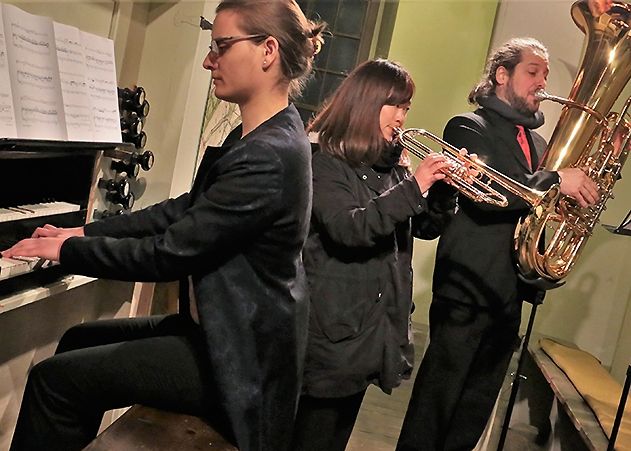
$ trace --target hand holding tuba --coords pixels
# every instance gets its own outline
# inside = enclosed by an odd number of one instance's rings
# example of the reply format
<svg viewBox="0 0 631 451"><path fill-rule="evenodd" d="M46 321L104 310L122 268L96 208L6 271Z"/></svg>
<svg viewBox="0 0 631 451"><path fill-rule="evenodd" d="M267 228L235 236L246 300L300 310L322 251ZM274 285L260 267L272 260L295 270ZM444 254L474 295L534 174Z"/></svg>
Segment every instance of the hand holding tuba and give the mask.
<svg viewBox="0 0 631 451"><path fill-rule="evenodd" d="M613 188L619 177L631 147L631 124L627 119L631 110L631 96L627 99L620 113L613 112L612 108L631 78L631 4L615 0L607 13L594 18L585 2L575 2L570 10L573 20L585 35L586 45L577 75L568 98L554 96L541 91L536 94L538 100L551 100L564 106L545 153L539 164L539 170L558 171L567 168L580 168L597 184L599 200L586 208L567 195L561 196L551 215L541 216L534 210L519 223L515 233L514 246L520 271L529 280L559 283L572 269L605 208L605 204L613 195ZM545 246L540 245L545 232Z"/></svg>

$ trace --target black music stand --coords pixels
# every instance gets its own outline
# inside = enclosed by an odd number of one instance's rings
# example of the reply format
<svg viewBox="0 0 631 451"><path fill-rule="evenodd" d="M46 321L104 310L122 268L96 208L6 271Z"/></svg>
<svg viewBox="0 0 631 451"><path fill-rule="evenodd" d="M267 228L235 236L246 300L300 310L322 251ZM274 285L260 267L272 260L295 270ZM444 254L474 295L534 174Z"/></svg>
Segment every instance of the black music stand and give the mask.
<svg viewBox="0 0 631 451"><path fill-rule="evenodd" d="M624 412L626 402L631 384L631 365L629 365L627 369L625 381L620 400L617 411L609 441L607 451L614 451L614 447L617 436Z"/></svg>
<svg viewBox="0 0 631 451"><path fill-rule="evenodd" d="M629 211L619 225L615 227L607 225L603 225L603 227L614 234L631 235L631 209Z"/></svg>
<svg viewBox="0 0 631 451"><path fill-rule="evenodd" d="M624 412L625 407L631 384L631 365L629 365L627 369L625 380L614 422L608 444L607 451L613 451L615 443ZM603 225L603 227L612 233L624 235L631 235L631 209L625 216L619 225L615 228L611 226Z"/></svg>
<svg viewBox="0 0 631 451"><path fill-rule="evenodd" d="M532 331L538 306L542 304L545 296L546 291L542 289L538 289L534 297L531 301L532 306L526 331L522 341L517 368L513 376L510 395L502 427L497 449L499 451L503 450L509 427L513 409L518 392L521 380L527 378L522 374L530 338Z"/></svg>

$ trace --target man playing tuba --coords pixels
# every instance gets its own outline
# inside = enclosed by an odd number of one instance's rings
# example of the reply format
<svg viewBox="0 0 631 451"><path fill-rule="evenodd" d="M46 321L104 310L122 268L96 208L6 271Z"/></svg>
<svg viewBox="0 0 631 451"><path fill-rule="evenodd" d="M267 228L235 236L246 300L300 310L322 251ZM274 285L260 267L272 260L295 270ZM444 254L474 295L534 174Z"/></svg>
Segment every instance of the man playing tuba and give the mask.
<svg viewBox="0 0 631 451"><path fill-rule="evenodd" d="M397 451L420 450L461 450L474 448L488 420L518 339L522 301L532 299L537 289L520 281L513 258L513 235L518 219L529 211L529 205L517 196L506 193L509 204L505 209L473 202L462 196L450 223L439 240L433 283L433 298L430 309L430 342L420 367L397 447ZM542 125L544 120L535 93L545 88L549 70L547 49L534 38L517 38L507 42L489 56L485 76L469 95L469 102L478 105L477 111L452 117L444 130L444 139L457 147L464 147L490 166L529 187L544 190L559 182L562 193L571 196L583 207L594 204L598 198L597 185L579 168L568 168L557 171L536 170L546 144L543 138L531 130ZM447 192L450 188L439 181L432 189Z"/></svg>

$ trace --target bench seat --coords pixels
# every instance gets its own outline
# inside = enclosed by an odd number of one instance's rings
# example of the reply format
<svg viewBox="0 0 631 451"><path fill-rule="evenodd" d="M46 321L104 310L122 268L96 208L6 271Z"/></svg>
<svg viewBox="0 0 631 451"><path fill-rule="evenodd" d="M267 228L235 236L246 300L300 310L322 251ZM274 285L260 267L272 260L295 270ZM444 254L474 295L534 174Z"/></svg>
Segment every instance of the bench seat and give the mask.
<svg viewBox="0 0 631 451"><path fill-rule="evenodd" d="M212 451L238 451L236 447L230 443L201 418L193 416L170 412L139 405L135 405L125 413L91 442L84 450L91 451L130 451L134 450L165 451L207 450Z"/></svg>
<svg viewBox="0 0 631 451"><path fill-rule="evenodd" d="M572 424L575 428L588 450L599 451L606 450L608 445L608 439L593 412L580 394L569 380L566 375L545 352L538 344L529 349L531 356L552 390L557 401L561 404Z"/></svg>

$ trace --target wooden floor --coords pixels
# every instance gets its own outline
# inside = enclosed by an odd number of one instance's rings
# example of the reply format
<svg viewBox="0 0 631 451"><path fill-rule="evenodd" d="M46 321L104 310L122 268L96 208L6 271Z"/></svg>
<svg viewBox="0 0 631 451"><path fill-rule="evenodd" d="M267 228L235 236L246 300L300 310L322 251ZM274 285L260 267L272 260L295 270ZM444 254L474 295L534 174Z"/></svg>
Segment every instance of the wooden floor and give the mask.
<svg viewBox="0 0 631 451"><path fill-rule="evenodd" d="M392 395L387 395L374 386L369 387L346 451L394 451L407 406L418 367L425 348L428 330L426 325L415 325L415 366L412 378L393 391ZM479 444L475 451L495 451L510 389L510 376L507 376L498 404L496 416L490 426L493 430L487 437L485 441ZM503 451L536 451L540 449L533 442L533 437L529 430L511 429L508 433ZM508 374L514 371L517 365L517 355L514 355Z"/></svg>

